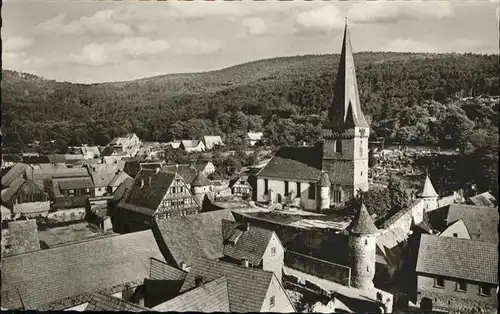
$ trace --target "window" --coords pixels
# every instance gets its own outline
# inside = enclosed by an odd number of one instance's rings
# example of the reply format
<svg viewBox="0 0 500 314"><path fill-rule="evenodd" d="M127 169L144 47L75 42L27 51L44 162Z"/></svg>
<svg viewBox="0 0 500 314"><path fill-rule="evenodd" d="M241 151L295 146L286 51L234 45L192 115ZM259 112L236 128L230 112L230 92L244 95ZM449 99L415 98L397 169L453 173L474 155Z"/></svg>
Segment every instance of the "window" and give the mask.
<svg viewBox="0 0 500 314"><path fill-rule="evenodd" d="M363 176L363 171L361 171L360 175Z"/></svg>
<svg viewBox="0 0 500 314"><path fill-rule="evenodd" d="M435 279L435 287L442 288L444 288L444 279L440 277L436 278Z"/></svg>
<svg viewBox="0 0 500 314"><path fill-rule="evenodd" d="M368 241L369 240L365 239L365 245L368 245Z"/></svg>
<svg viewBox="0 0 500 314"><path fill-rule="evenodd" d="M342 144L341 140L337 140L336 142L335 140L335 150L333 151L341 153L342 151Z"/></svg>
<svg viewBox="0 0 500 314"><path fill-rule="evenodd" d="M463 292L467 291L467 285L465 281L461 281L457 282L457 291L459 291Z"/></svg>
<svg viewBox="0 0 500 314"><path fill-rule="evenodd" d="M480 294L486 296L491 296L491 287L487 285L481 285L480 288Z"/></svg>
<svg viewBox="0 0 500 314"><path fill-rule="evenodd" d="M272 247L271 250L271 256L275 256L276 254L276 247Z"/></svg>
<svg viewBox="0 0 500 314"><path fill-rule="evenodd" d="M297 192L296 196L300 198L301 196L301 183L299 182L296 183L297 188Z"/></svg>
<svg viewBox="0 0 500 314"><path fill-rule="evenodd" d="M180 189L180 193L183 193L184 191L183 187L181 185Z"/></svg>
<svg viewBox="0 0 500 314"><path fill-rule="evenodd" d="M311 200L315 200L316 196L316 185L313 183L311 183L308 190L308 199Z"/></svg>
<svg viewBox="0 0 500 314"><path fill-rule="evenodd" d="M341 201L341 192L337 190L335 191L333 191L333 202L336 203L340 203Z"/></svg>
<svg viewBox="0 0 500 314"><path fill-rule="evenodd" d="M268 184L268 180L266 179L264 179L264 194L267 195L268 193L268 188L269 190Z"/></svg>
<svg viewBox="0 0 500 314"><path fill-rule="evenodd" d="M457 233L453 233L453 237L457 238L458 236L458 234Z"/></svg>
<svg viewBox="0 0 500 314"><path fill-rule="evenodd" d="M363 142L361 139L360 143L359 150L360 157L363 157Z"/></svg>
<svg viewBox="0 0 500 314"><path fill-rule="evenodd" d="M284 195L287 196L288 196L289 190L289 183L288 181L284 181Z"/></svg>
<svg viewBox="0 0 500 314"><path fill-rule="evenodd" d="M275 303L275 296L272 296L270 299L270 308L274 307Z"/></svg>
<svg viewBox="0 0 500 314"><path fill-rule="evenodd" d="M176 188L174 187L172 187L172 193L175 194L176 192Z"/></svg>

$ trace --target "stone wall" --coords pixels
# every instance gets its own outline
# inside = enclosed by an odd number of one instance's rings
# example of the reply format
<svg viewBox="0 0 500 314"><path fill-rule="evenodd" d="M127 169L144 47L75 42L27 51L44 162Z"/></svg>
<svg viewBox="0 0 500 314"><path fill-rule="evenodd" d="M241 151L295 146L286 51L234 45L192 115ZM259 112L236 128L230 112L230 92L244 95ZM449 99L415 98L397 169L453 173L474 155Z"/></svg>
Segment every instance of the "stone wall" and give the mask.
<svg viewBox="0 0 500 314"><path fill-rule="evenodd" d="M69 209L61 210L47 214L47 221L49 224L58 223L64 223L76 221L83 221L85 217L86 213L86 209L84 208L72 208L74 209Z"/></svg>
<svg viewBox="0 0 500 314"><path fill-rule="evenodd" d="M477 283L467 282L467 291L465 292L457 291L457 282L454 280L445 278L443 288L435 287L433 277L420 274L417 278L418 293L417 298L418 305L425 297L432 301L433 308L454 311L459 311L462 313L479 313L481 309L487 312L497 308L498 302L496 287L492 288L491 296L484 296L479 293L479 286Z"/></svg>
<svg viewBox="0 0 500 314"><path fill-rule="evenodd" d="M290 251L286 251L284 261L285 266L289 267L320 278L341 284L345 286L350 286L351 269L347 266L336 264Z"/></svg>

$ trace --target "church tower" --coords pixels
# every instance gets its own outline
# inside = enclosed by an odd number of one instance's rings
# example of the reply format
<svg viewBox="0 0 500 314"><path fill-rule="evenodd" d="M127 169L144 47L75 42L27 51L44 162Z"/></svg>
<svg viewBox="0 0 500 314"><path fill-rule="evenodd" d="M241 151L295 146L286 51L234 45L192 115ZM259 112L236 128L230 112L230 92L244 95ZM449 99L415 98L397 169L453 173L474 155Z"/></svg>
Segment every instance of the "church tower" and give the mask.
<svg viewBox="0 0 500 314"><path fill-rule="evenodd" d="M418 198L422 199L424 201L425 211L430 211L436 209L438 206L438 198L439 196L435 190L429 177L427 172L422 192L418 194Z"/></svg>
<svg viewBox="0 0 500 314"><path fill-rule="evenodd" d="M364 204L362 204L351 223L348 227L347 230L349 234L349 265L351 268L351 285L356 288L362 289L374 287L373 280L375 274L376 254L376 245L378 229L375 225Z"/></svg>
<svg viewBox="0 0 500 314"><path fill-rule="evenodd" d="M330 125L323 130L323 151L322 170L328 173L331 184L331 204L341 204L354 197L359 189L367 191L369 186L368 181L368 151L369 125L361 109L353 56L348 27L346 22L338 71L335 85L333 106L329 110L328 116Z"/></svg>

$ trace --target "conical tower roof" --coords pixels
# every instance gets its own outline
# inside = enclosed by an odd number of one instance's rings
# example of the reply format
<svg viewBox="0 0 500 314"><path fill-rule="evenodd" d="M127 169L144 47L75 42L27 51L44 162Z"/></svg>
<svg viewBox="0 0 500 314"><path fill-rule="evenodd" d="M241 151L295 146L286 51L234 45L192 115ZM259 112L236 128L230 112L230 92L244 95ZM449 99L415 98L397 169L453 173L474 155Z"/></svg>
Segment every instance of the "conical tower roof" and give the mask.
<svg viewBox="0 0 500 314"><path fill-rule="evenodd" d="M210 184L209 180L206 177L202 172L198 172L196 176L191 183L191 186L194 187L200 187L209 186Z"/></svg>
<svg viewBox="0 0 500 314"><path fill-rule="evenodd" d="M331 186L331 182L330 182L328 174L326 172L322 172L320 178L320 186L323 187L329 187Z"/></svg>
<svg viewBox="0 0 500 314"><path fill-rule="evenodd" d="M430 179L428 175L426 175L426 176L423 189L421 193L420 192L420 197L425 198L433 198L438 197L438 195L434 188Z"/></svg>
<svg viewBox="0 0 500 314"><path fill-rule="evenodd" d="M329 114L330 121L332 122L332 128L334 132L340 132L353 127L362 127L369 128L369 125L361 109L359 93L353 55L348 27L346 22L338 71L334 92L334 100L333 105L330 109Z"/></svg>
<svg viewBox="0 0 500 314"><path fill-rule="evenodd" d="M379 232L373 221L366 208L364 204L361 204L360 208L358 212L354 218L351 223L347 228L347 231L351 234L373 234Z"/></svg>

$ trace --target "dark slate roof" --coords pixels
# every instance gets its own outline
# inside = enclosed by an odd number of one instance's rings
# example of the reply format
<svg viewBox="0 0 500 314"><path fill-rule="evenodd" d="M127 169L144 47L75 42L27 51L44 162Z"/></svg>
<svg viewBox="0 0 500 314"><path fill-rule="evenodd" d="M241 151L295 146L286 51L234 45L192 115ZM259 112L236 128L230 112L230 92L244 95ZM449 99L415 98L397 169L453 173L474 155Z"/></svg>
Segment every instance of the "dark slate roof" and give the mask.
<svg viewBox="0 0 500 314"><path fill-rule="evenodd" d="M1 178L1 185L4 186L10 186L12 182L16 179L22 177L25 172L28 165L23 163L16 163L6 172L8 173L3 174Z"/></svg>
<svg viewBox="0 0 500 314"><path fill-rule="evenodd" d="M467 202L472 204L473 205L487 207L494 207L496 202L495 198L492 194L488 192L485 192L472 197L470 197L467 201Z"/></svg>
<svg viewBox="0 0 500 314"><path fill-rule="evenodd" d="M129 177L130 178L126 178L117 188L113 193L113 196L115 200L121 200L123 196L124 196L126 191L132 187L134 183L134 181L133 179Z"/></svg>
<svg viewBox="0 0 500 314"><path fill-rule="evenodd" d="M162 172L157 173L154 171L141 170L135 179L133 185L122 200L122 202L131 205L133 205L149 209L154 211L158 208L165 195L176 177L175 174ZM142 181L144 184L142 188L141 185Z"/></svg>
<svg viewBox="0 0 500 314"><path fill-rule="evenodd" d="M151 230L132 233L89 240L30 253L4 258L1 262L1 302L2 308L17 309L22 306L19 293L27 309L50 310L58 310L87 302L93 292L108 289L131 282L142 281L149 276L149 259L153 257L162 260L163 258Z"/></svg>
<svg viewBox="0 0 500 314"><path fill-rule="evenodd" d="M366 208L364 204L362 204L358 212L354 218L351 223L347 228L347 231L352 234L373 234L379 232L373 221Z"/></svg>
<svg viewBox="0 0 500 314"><path fill-rule="evenodd" d="M198 173L194 179L191 183L191 186L195 187L199 187L210 186L211 184L211 183L202 172L198 172Z"/></svg>
<svg viewBox="0 0 500 314"><path fill-rule="evenodd" d="M154 259L156 258L151 258L150 263L150 272L149 279L156 280L184 280L187 274L187 272L171 266L164 262L160 260Z"/></svg>
<svg viewBox="0 0 500 314"><path fill-rule="evenodd" d="M40 243L37 225L36 220L32 219L30 220L24 220L14 221L8 222L8 243L11 247L9 251L6 251L4 256L9 256L31 252L40 250Z"/></svg>
<svg viewBox="0 0 500 314"><path fill-rule="evenodd" d="M260 177L268 177L284 179L299 180L318 181L320 177L322 164L322 149L317 145L316 147L281 147L271 159L267 165L256 175Z"/></svg>
<svg viewBox="0 0 500 314"><path fill-rule="evenodd" d="M117 171L113 178L109 183L108 186L113 187L119 187L125 180L129 179L133 181L133 180L126 172L122 171Z"/></svg>
<svg viewBox="0 0 500 314"><path fill-rule="evenodd" d="M423 234L421 236L416 272L436 275L487 283L494 284L498 284L498 246L494 243L449 237L445 237Z"/></svg>
<svg viewBox="0 0 500 314"><path fill-rule="evenodd" d="M77 178L64 178L54 179L52 180L57 182L60 190L82 189L93 188L94 188L94 184L91 178L89 177L81 177Z"/></svg>
<svg viewBox="0 0 500 314"><path fill-rule="evenodd" d="M91 176L94 183L95 187L107 187L116 175L118 171L119 164L117 163L115 164L102 164L92 165L88 166L89 172Z"/></svg>
<svg viewBox="0 0 500 314"><path fill-rule="evenodd" d="M148 311L149 309L130 302L124 300L119 298L104 294L99 292L93 293L85 310L86 311L114 311L137 312Z"/></svg>
<svg viewBox="0 0 500 314"><path fill-rule="evenodd" d="M322 172L321 174L320 181L320 186L323 187L330 187L331 185L328 175L326 172Z"/></svg>
<svg viewBox="0 0 500 314"><path fill-rule="evenodd" d="M127 160L125 163L123 170L123 171L129 175L134 179L141 169L141 166L139 161L137 160Z"/></svg>
<svg viewBox="0 0 500 314"><path fill-rule="evenodd" d="M180 175L184 180L187 184L191 184L195 178L197 174L197 170L191 165L187 164L180 164L178 165L166 165L162 170L162 171L172 173L176 173Z"/></svg>
<svg viewBox="0 0 500 314"><path fill-rule="evenodd" d="M189 290L195 287L195 277L202 277L207 281L211 281L219 278L226 275L227 281L230 310L232 312L260 312L266 295L274 275L272 272L254 268L248 268L234 264L200 258L195 258L192 266L181 289L181 292Z"/></svg>
<svg viewBox="0 0 500 314"><path fill-rule="evenodd" d="M249 225L249 230L246 232L246 224L238 223L226 220L222 220L222 231L224 239L224 256L227 256L239 260L247 259L251 265L258 266L262 259L266 249L274 233L272 230L263 229L255 226Z"/></svg>
<svg viewBox="0 0 500 314"><path fill-rule="evenodd" d="M222 257L223 253L222 219L234 221L232 213L228 210L219 210L182 217L174 217L156 221L153 230L159 233L158 237L166 246L168 251L172 256L178 268L181 262L191 265L194 257L199 256L214 259Z"/></svg>
<svg viewBox="0 0 500 314"><path fill-rule="evenodd" d="M203 285L188 291L170 300L152 308L153 311L167 312L230 312L228 288L227 278L224 275Z"/></svg>

